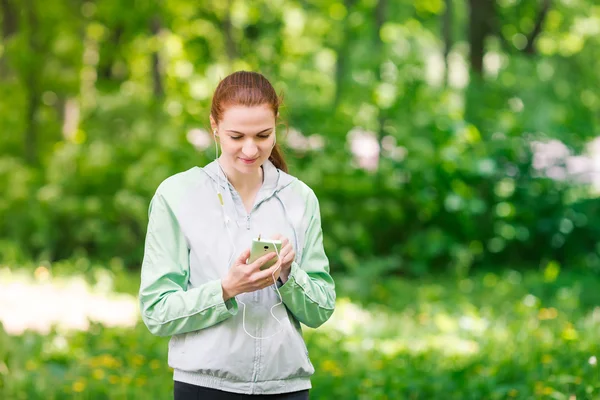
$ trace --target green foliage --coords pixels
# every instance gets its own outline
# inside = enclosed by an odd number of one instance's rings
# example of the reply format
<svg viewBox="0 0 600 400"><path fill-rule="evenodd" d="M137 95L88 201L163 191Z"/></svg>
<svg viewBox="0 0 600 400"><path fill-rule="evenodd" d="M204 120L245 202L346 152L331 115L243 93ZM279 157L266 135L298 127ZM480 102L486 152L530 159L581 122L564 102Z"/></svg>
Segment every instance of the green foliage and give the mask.
<svg viewBox="0 0 600 400"><path fill-rule="evenodd" d="M508 270L500 274L489 272L462 279L442 278L414 280L392 279L368 286L359 278L337 276L339 300L333 318L318 330L306 329L304 333L316 372L312 380L311 399L378 399L520 399L543 398L592 400L600 395L597 359L600 349L595 338L600 322L597 305L600 300L596 274L577 274L549 265L543 274ZM92 398L97 399L142 399L152 392L156 398L170 398L172 391L172 371L167 365L167 339L152 336L140 322L134 329L109 328L93 323L87 332L69 333L58 327L46 336L28 332L19 336L8 336L0 330L0 397L14 399ZM127 287L133 294L138 275L120 275L116 287ZM64 264L58 267L54 273L63 273L82 266Z"/></svg>
<svg viewBox="0 0 600 400"><path fill-rule="evenodd" d="M592 88L598 87L600 8L585 0L574 4L553 1L531 53L523 53L541 10L540 2L497 2L492 15L494 29L486 40L483 74L470 73L468 29L474 18L464 4L453 4L452 38L440 37L446 3L438 1L263 2L207 2L199 4L178 1L130 6L114 1L84 2L79 9L62 0L50 7L34 0L29 8L15 2L2 3L6 28L0 43L0 131L9 133L0 137L0 261L58 260L80 255L106 261L118 256L132 269L140 264L149 200L160 181L173 174L211 161L212 149L196 152L185 137L191 128L207 128L210 97L220 78L237 68L264 71L285 98L281 122L307 136L320 135L325 143L310 150L287 149L293 174L306 181L320 197L327 250L335 269L359 274L392 273L419 275L442 270L462 275L478 265L500 264L539 265L555 259L564 267L600 268L596 192L574 180L553 181L532 168L530 142L559 139L578 155L590 139L599 135L600 100ZM357 167L350 148L349 131L370 131L383 148L375 173ZM10 27L10 13L19 16L14 29ZM445 39L450 39L447 58L443 59Z"/></svg>

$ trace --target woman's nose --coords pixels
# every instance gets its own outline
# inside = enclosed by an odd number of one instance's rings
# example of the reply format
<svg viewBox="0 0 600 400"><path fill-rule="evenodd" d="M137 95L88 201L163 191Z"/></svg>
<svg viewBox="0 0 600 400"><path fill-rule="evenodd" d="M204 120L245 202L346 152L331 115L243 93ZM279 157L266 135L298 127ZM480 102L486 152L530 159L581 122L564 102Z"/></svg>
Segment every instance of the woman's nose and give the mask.
<svg viewBox="0 0 600 400"><path fill-rule="evenodd" d="M258 149L258 147L251 141L247 141L244 145L244 146L242 150L245 155L250 158L252 158L257 155Z"/></svg>

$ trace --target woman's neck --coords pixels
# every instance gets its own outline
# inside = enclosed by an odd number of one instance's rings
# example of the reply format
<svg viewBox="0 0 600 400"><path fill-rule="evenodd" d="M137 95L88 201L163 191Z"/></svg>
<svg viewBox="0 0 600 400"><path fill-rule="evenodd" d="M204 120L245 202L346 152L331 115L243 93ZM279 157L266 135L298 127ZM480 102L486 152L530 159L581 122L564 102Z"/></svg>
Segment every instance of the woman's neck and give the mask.
<svg viewBox="0 0 600 400"><path fill-rule="evenodd" d="M226 177L239 194L251 192L257 189L262 185L263 179L263 171L262 167L258 168L255 173L249 174L242 174L234 168L230 166L220 158L218 161L225 173Z"/></svg>

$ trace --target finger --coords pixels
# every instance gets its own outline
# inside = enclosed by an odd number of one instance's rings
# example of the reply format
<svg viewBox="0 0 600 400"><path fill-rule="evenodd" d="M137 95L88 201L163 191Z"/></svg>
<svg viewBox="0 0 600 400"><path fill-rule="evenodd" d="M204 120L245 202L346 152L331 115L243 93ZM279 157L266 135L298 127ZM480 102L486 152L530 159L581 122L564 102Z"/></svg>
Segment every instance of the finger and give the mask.
<svg viewBox="0 0 600 400"><path fill-rule="evenodd" d="M276 282L279 277L279 270L275 269L277 264L267 270L259 272L261 273L254 274L253 279L257 288L262 289L277 283Z"/></svg>
<svg viewBox="0 0 600 400"><path fill-rule="evenodd" d="M271 239L278 240L280 240L283 236L280 234L276 234L272 236Z"/></svg>
<svg viewBox="0 0 600 400"><path fill-rule="evenodd" d="M283 257L284 257L290 253L293 249L292 245L288 243L287 245L283 246L281 250L280 251L280 256Z"/></svg>
<svg viewBox="0 0 600 400"><path fill-rule="evenodd" d="M252 270L253 269L259 269L268 261L277 256L275 252L271 252L265 255L264 255L257 259L254 263L250 264Z"/></svg>
<svg viewBox="0 0 600 400"><path fill-rule="evenodd" d="M279 271L281 266L281 262L278 262L274 264L274 265L267 269L258 273L257 273L256 277L258 281L264 280L266 278L272 279L273 274Z"/></svg>
<svg viewBox="0 0 600 400"><path fill-rule="evenodd" d="M246 249L240 254L236 261L237 264L246 264L246 262L250 255L250 249Z"/></svg>
<svg viewBox="0 0 600 400"><path fill-rule="evenodd" d="M283 263L287 264L293 261L295 257L295 253L296 252L292 251L288 254L287 254L283 262Z"/></svg>
<svg viewBox="0 0 600 400"><path fill-rule="evenodd" d="M277 283L277 279L279 278L279 274L277 271L276 273L269 275L265 280L266 283L268 287L269 286Z"/></svg>

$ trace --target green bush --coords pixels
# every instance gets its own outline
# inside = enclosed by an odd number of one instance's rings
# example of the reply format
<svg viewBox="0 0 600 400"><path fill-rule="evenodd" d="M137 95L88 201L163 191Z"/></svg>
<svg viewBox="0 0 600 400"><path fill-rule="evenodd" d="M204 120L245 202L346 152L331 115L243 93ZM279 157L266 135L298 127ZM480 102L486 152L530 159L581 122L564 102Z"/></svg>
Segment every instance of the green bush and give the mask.
<svg viewBox="0 0 600 400"><path fill-rule="evenodd" d="M413 134L397 135L409 155L403 159L382 156L377 172L369 172L355 167L343 143L333 137L325 141L325 149L306 151L287 150L292 172L312 186L320 199L326 248L335 270L363 274L397 273L419 275L438 270L462 275L478 265L501 264L535 265L544 260L556 260L569 269L573 265L600 271L600 260L596 247L600 221L596 221L600 204L582 185L535 176L531 164L531 156L526 138L514 137L483 140L475 126L456 123L444 130L437 121L423 129L432 132L428 140ZM19 158L7 156L0 158L0 186L5 194L0 201L0 258L6 262L23 260L34 255L37 259L53 261L82 255L104 262L118 256L128 266L136 268L141 262L149 201L159 183L170 175L211 161L212 148L199 153L186 141L184 127L170 126L170 119L159 114L135 120L124 119L127 114L144 115L145 105L134 103L99 111L84 125L78 142L57 142L42 168L27 167Z"/></svg>
<svg viewBox="0 0 600 400"><path fill-rule="evenodd" d="M499 274L489 272L462 279L437 278L416 280L392 279L368 286L362 280L337 276L339 300L333 318L317 330L305 329L304 335L316 372L313 378L312 399L482 399L568 399L591 400L600 397L600 384L597 360L600 350L596 338L600 324L596 275L562 271L551 263L542 274L509 270ZM30 332L18 336L8 336L0 330L0 398L20 400L75 398L106 399L145 399L151 392L156 399L170 398L172 391L172 372L167 365L167 339L153 336L139 323L134 329L108 328L93 323L87 332L69 333L58 327L46 336ZM119 277L133 282L116 282L116 286L134 289L137 275Z"/></svg>

